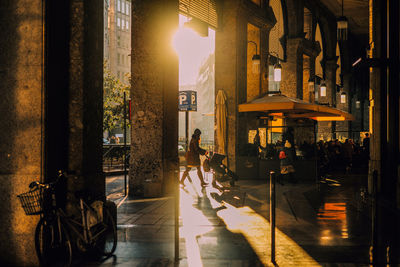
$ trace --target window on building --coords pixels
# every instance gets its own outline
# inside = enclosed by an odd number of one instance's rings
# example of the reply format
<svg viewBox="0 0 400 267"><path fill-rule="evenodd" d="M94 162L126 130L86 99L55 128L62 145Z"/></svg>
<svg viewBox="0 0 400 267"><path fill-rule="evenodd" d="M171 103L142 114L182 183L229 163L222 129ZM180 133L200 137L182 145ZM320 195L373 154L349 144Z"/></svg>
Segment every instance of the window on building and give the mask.
<svg viewBox="0 0 400 267"><path fill-rule="evenodd" d="M126 30L129 30L129 21L126 21Z"/></svg>
<svg viewBox="0 0 400 267"><path fill-rule="evenodd" d="M125 19L122 19L122 30L125 30Z"/></svg>
<svg viewBox="0 0 400 267"><path fill-rule="evenodd" d="M129 11L130 7L129 2L126 2L126 13L128 16L130 12Z"/></svg>
<svg viewBox="0 0 400 267"><path fill-rule="evenodd" d="M119 66L120 62L120 58L121 56L118 52L117 57L117 63Z"/></svg>
<svg viewBox="0 0 400 267"><path fill-rule="evenodd" d="M121 19L119 18L117 18L117 27L120 28L121 26Z"/></svg>
<svg viewBox="0 0 400 267"><path fill-rule="evenodd" d="M122 0L121 5L122 8L121 12L124 13L125 13L125 2L126 1Z"/></svg>
<svg viewBox="0 0 400 267"><path fill-rule="evenodd" d="M119 80L121 76L120 75L120 71L117 71L117 76Z"/></svg>
<svg viewBox="0 0 400 267"><path fill-rule="evenodd" d="M120 12L121 10L121 1L119 0L117 2L117 11Z"/></svg>
<svg viewBox="0 0 400 267"><path fill-rule="evenodd" d="M122 55L122 65L126 64L125 63L125 55Z"/></svg>

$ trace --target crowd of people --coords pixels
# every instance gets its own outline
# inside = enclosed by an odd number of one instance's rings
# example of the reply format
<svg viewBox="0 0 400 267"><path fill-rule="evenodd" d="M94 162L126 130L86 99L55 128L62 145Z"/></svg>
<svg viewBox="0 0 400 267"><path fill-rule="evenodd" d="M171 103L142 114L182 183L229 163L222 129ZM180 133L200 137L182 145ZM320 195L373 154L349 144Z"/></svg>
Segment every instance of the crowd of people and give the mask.
<svg viewBox="0 0 400 267"><path fill-rule="evenodd" d="M368 133L362 143L355 142L351 139L346 139L343 143L338 140L327 141L329 142L319 141L317 144L317 159L320 172L322 176L328 173L337 172L343 172L348 173L352 172L356 170L367 170L368 163L370 151L369 146L369 138Z"/></svg>
<svg viewBox="0 0 400 267"><path fill-rule="evenodd" d="M295 144L293 152L295 156L295 161L297 158L308 159L317 159L318 167L320 175L323 176L329 173L335 173L339 172L344 173L351 173L368 170L367 169L370 151L369 146L369 137L368 133L362 142L355 142L351 139L346 139L343 141L335 140L325 141L321 140L316 143L318 144L305 142L301 144ZM278 159L280 151L282 151L284 147L284 143L282 141L278 141L274 144L268 144L265 148L260 149L262 158L271 159Z"/></svg>

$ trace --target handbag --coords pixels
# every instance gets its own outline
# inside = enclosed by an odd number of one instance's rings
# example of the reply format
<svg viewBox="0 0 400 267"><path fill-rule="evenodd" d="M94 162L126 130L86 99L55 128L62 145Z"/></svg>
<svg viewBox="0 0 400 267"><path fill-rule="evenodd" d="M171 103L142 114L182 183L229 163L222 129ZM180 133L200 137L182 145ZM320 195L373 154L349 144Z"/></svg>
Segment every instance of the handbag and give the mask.
<svg viewBox="0 0 400 267"><path fill-rule="evenodd" d="M210 172L211 168L210 167L210 162L209 158L206 158L203 162L203 170L206 172Z"/></svg>

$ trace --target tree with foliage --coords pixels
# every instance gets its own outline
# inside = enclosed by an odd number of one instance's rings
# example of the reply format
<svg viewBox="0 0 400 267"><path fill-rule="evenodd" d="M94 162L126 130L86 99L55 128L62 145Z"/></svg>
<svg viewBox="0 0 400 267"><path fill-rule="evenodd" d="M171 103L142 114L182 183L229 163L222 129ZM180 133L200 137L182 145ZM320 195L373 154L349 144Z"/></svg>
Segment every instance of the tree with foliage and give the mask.
<svg viewBox="0 0 400 267"><path fill-rule="evenodd" d="M113 129L121 127L123 122L124 114L124 101L123 97L125 91L128 100L129 94L130 86L124 84L112 74L104 63L104 73L103 96L103 106L104 111L103 118L103 131L111 132ZM128 113L128 106L127 111ZM129 81L130 84L130 78Z"/></svg>

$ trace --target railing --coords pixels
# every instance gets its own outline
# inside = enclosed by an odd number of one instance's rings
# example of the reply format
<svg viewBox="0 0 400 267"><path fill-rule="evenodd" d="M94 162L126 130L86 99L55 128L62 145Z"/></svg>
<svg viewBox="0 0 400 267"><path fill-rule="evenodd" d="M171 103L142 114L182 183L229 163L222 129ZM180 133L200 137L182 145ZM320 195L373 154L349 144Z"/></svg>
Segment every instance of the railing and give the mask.
<svg viewBox="0 0 400 267"><path fill-rule="evenodd" d="M124 144L103 144L103 171L106 172L119 171L123 171L124 169L124 163L128 169L129 167L130 145L124 146Z"/></svg>

